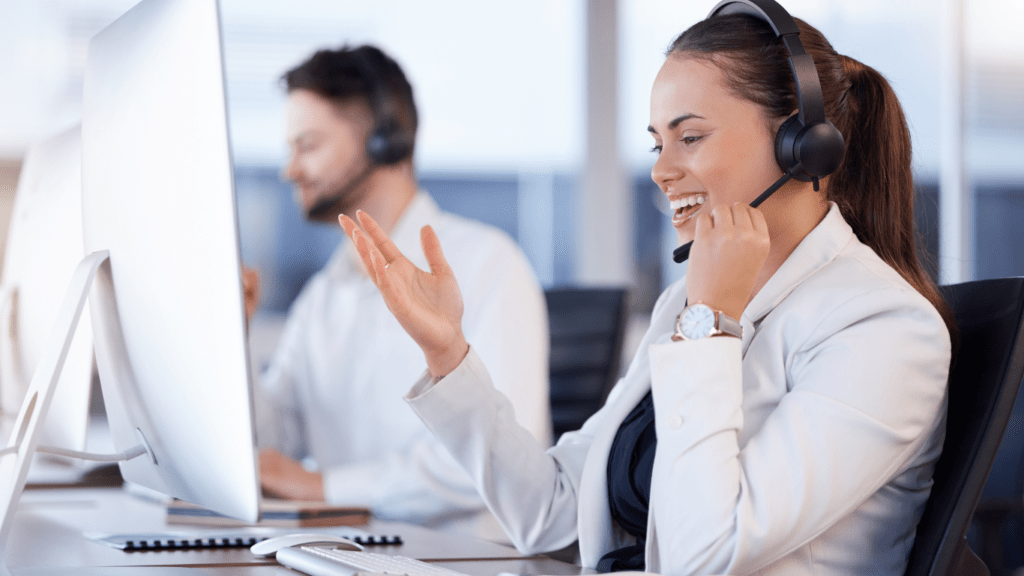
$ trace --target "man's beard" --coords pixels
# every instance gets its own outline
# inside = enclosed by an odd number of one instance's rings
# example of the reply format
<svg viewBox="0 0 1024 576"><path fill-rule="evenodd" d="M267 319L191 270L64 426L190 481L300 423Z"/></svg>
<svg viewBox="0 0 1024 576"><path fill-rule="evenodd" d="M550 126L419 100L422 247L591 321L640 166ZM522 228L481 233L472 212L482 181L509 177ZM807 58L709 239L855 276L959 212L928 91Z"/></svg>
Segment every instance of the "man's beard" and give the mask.
<svg viewBox="0 0 1024 576"><path fill-rule="evenodd" d="M350 203L352 195L368 178L373 172L376 167L373 163L368 163L362 170L347 182L337 189L320 197L306 211L306 218L311 221L331 223L335 223L338 216Z"/></svg>

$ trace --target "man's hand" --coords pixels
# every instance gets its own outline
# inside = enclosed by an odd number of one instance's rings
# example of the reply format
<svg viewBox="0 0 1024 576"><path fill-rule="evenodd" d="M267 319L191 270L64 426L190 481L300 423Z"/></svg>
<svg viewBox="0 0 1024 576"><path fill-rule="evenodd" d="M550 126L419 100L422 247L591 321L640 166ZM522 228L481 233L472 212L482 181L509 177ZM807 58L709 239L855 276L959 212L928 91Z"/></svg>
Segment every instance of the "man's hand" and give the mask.
<svg viewBox="0 0 1024 576"><path fill-rule="evenodd" d="M250 321L259 303L260 297L260 290L259 271L242 266L242 273L243 287L245 310L246 320Z"/></svg>
<svg viewBox="0 0 1024 576"><path fill-rule="evenodd" d="M322 474L308 471L298 462L272 449L262 449L259 454L259 462L261 485L265 494L271 497L294 500L313 501L324 501Z"/></svg>

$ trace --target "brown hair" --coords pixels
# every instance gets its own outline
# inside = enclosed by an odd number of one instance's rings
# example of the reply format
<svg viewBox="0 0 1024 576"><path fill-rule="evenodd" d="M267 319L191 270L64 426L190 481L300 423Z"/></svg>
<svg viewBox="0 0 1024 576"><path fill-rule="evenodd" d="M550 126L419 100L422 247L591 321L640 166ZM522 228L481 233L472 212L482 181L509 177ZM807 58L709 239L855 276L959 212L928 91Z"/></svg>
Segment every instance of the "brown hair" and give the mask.
<svg viewBox="0 0 1024 576"><path fill-rule="evenodd" d="M953 314L919 261L915 248L914 199L910 135L901 105L890 85L879 72L851 58L838 54L819 31L801 20L794 18L800 30L800 39L806 51L814 60L821 86L826 117L841 131L847 146L840 167L823 182L827 200L835 202L859 239L871 248L935 306L943 318L955 344L957 331ZM769 122L787 118L798 106L794 78L789 65L787 50L766 22L750 15L734 14L714 17L699 22L678 36L670 45L668 56L682 54L711 61L724 70L728 88L735 94L760 106Z"/></svg>
<svg viewBox="0 0 1024 576"><path fill-rule="evenodd" d="M281 79L289 93L301 89L310 91L337 104L344 104L357 99L365 103L373 112L375 125L386 121L388 115L393 116L402 137L409 142L410 150L414 144L418 121L418 115L412 88L401 68L396 61L375 46L365 45L350 47L346 45L340 48L319 50L302 63L286 72Z"/></svg>

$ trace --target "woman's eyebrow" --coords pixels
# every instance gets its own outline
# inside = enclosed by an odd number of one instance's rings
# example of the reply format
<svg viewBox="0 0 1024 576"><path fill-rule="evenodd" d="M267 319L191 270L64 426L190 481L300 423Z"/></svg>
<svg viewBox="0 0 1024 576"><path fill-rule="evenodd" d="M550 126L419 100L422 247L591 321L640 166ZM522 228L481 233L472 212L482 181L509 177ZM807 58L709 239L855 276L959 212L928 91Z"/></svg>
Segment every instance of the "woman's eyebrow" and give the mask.
<svg viewBox="0 0 1024 576"><path fill-rule="evenodd" d="M695 118L700 119L704 119L704 117L691 113L687 113L676 118L669 122L668 125L669 130L673 130L681 123L688 120ZM648 131L655 134L658 132L651 126L648 126Z"/></svg>

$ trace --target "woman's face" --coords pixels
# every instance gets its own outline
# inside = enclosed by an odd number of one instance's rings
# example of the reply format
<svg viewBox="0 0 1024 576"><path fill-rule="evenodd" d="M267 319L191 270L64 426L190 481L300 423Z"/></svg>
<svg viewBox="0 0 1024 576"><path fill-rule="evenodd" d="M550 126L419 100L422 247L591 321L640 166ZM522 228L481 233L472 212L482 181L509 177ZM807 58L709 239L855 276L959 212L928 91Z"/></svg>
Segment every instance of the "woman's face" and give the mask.
<svg viewBox="0 0 1024 576"><path fill-rule="evenodd" d="M669 200L673 213L672 219L680 244L694 240L695 214L710 211L712 206L752 201L782 174L774 158L774 138L759 106L732 94L724 84L722 70L711 61L670 54L658 73L652 89L649 131L653 136L658 157L652 171L652 178Z"/></svg>

